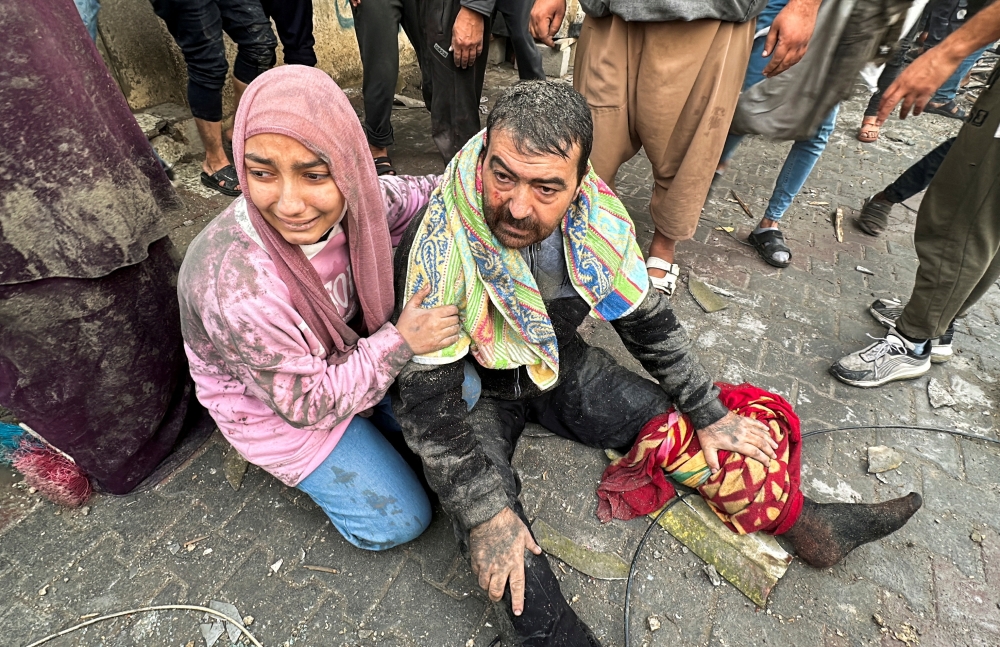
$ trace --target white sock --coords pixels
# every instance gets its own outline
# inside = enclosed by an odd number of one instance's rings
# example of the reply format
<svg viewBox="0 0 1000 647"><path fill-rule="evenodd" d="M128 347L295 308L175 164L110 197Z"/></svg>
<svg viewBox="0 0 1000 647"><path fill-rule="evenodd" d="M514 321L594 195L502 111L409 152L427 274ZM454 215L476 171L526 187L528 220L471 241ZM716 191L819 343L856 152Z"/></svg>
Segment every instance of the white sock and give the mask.
<svg viewBox="0 0 1000 647"><path fill-rule="evenodd" d="M783 263L787 262L790 256L789 253L780 251L772 253L772 260ZM758 226L752 233L756 235L766 231L779 230L779 227L762 227Z"/></svg>

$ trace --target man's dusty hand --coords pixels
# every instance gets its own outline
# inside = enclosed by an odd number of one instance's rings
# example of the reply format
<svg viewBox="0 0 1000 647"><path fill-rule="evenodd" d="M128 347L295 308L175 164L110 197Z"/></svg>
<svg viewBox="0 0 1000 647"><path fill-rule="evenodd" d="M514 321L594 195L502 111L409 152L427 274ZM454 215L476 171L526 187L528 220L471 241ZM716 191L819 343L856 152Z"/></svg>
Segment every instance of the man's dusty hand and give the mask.
<svg viewBox="0 0 1000 647"><path fill-rule="evenodd" d="M771 60L763 71L763 75L769 78L781 73L800 61L805 54L814 29L819 4L818 0L793 0L775 17L767 36L762 56L771 56Z"/></svg>
<svg viewBox="0 0 1000 647"><path fill-rule="evenodd" d="M763 423L748 417L741 416L731 411L726 416L709 426L696 432L707 463L713 475L720 469L718 454L720 450L737 452L747 457L757 460L766 466L770 466L770 461L777 459L776 451L778 444L771 436L768 427Z"/></svg>
<svg viewBox="0 0 1000 647"><path fill-rule="evenodd" d="M883 94L876 118L876 124L881 127L898 104L902 102L900 109L900 119L905 119L912 109L913 115L918 115L937 90L951 75L962 60L949 57L943 48L938 46L921 55L902 72Z"/></svg>
<svg viewBox="0 0 1000 647"><path fill-rule="evenodd" d="M489 597L493 602L500 601L509 579L512 601L513 615L519 616L523 612L525 583L524 562L524 549L528 550L537 555L541 554L541 549L535 542L525 524L510 508L506 507L499 513L470 531L470 548L472 571L478 578L479 585L488 592Z"/></svg>
<svg viewBox="0 0 1000 647"><path fill-rule="evenodd" d="M529 32L534 39L543 43L550 47L555 47L554 37L561 27L566 11L566 0L535 0L530 17Z"/></svg>
<svg viewBox="0 0 1000 647"><path fill-rule="evenodd" d="M452 38L451 49L456 67L465 68L472 66L478 56L483 52L484 17L477 12L462 6L456 17L452 30Z"/></svg>

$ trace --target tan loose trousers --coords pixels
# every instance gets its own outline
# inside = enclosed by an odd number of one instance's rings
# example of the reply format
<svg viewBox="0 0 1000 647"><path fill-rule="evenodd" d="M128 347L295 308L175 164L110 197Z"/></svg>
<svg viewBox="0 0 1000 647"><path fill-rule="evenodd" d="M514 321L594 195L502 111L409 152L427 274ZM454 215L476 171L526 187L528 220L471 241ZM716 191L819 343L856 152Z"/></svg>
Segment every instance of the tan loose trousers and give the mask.
<svg viewBox="0 0 1000 647"><path fill-rule="evenodd" d="M643 147L652 164L654 181L650 210L656 229L670 239L683 240L693 237L732 120L752 46L755 21L735 23L712 20L656 22L628 22L615 15L603 18L586 17L581 31L574 72L574 87L585 96L592 110L594 122L594 144L591 160L596 172L612 189L618 168Z"/></svg>

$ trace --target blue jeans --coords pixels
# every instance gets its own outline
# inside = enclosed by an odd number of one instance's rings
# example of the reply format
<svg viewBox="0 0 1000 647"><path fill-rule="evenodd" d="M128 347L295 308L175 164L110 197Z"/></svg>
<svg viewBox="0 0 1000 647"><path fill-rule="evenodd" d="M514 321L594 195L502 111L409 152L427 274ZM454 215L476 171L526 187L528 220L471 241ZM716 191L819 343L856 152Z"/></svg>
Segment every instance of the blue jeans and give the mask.
<svg viewBox="0 0 1000 647"><path fill-rule="evenodd" d="M339 533L354 546L369 550L385 550L410 541L419 536L430 524L432 513L428 498L417 476L383 434L401 434L401 430L391 411L389 396L375 407L371 418L354 417L341 439L326 460L298 485L326 514Z"/></svg>
<svg viewBox="0 0 1000 647"><path fill-rule="evenodd" d="M100 8L100 4L99 0L74 0L77 9L84 24L85 25L92 40L96 42L98 22L98 15Z"/></svg>
<svg viewBox="0 0 1000 647"><path fill-rule="evenodd" d="M809 139L795 142L789 153L779 174L767 208L764 217L773 220L780 220L804 184L826 146L830 135L834 130L839 109L838 104L822 123L816 135ZM763 71L771 58L762 56L767 36L759 36L754 42L743 86L743 91L764 79ZM780 11L787 4L787 0L772 0L757 19L756 27L758 31L769 26ZM729 135L723 149L722 162L727 162L735 152L744 136Z"/></svg>
<svg viewBox="0 0 1000 647"><path fill-rule="evenodd" d="M936 92L930 101L937 104L946 103L953 100L957 94L961 81L987 49L992 46L992 43L971 54L963 61L952 75Z"/></svg>

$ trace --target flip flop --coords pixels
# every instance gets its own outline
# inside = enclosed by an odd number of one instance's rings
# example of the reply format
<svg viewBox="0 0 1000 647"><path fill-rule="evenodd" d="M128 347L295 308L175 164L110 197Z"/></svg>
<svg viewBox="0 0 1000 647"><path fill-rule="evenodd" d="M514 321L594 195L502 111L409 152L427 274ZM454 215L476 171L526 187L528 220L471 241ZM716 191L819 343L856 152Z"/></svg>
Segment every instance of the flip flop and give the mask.
<svg viewBox="0 0 1000 647"><path fill-rule="evenodd" d="M768 229L758 234L751 232L747 240L751 243L762 259L770 265L779 268L785 268L789 266L792 255L790 249L785 243L783 235L781 231L777 229ZM784 252L788 254L788 260L783 262L774 259L774 254L778 252Z"/></svg>
<svg viewBox="0 0 1000 647"><path fill-rule="evenodd" d="M228 196L235 197L241 195L238 177L234 166L230 164L211 175L203 171L200 176L202 184L223 194Z"/></svg>

